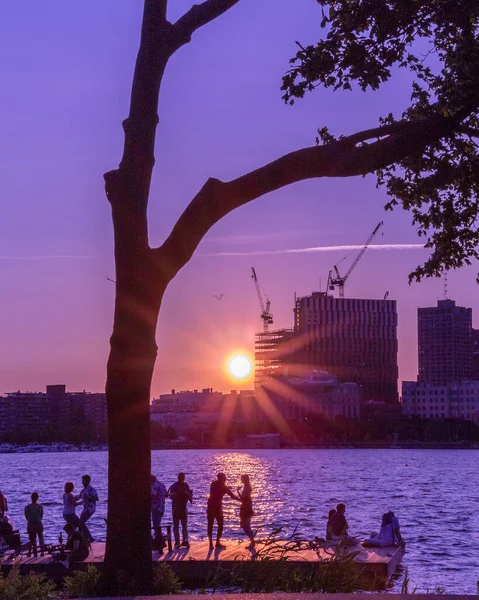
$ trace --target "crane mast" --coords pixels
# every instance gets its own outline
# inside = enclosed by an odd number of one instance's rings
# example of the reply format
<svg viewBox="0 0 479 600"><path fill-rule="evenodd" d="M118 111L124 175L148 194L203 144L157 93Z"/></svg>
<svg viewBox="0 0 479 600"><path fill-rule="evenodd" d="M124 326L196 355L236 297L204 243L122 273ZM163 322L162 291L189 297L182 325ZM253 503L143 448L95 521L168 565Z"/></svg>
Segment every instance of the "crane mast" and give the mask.
<svg viewBox="0 0 479 600"><path fill-rule="evenodd" d="M374 230L369 236L348 270L344 276L341 276L339 271L337 265L334 265L334 274L330 270L328 278L328 290L334 290L336 286L339 288L339 297L344 299L344 289L346 281L353 271L369 246L374 238L376 234L383 224L381 220Z"/></svg>
<svg viewBox="0 0 479 600"><path fill-rule="evenodd" d="M269 325L273 323L273 317L270 312L270 308L271 302L264 293L264 295L266 302L265 306L263 299L263 294L260 287L254 267L251 267L253 281L254 281L260 305L261 311L261 318L263 321L264 334L268 332Z"/></svg>

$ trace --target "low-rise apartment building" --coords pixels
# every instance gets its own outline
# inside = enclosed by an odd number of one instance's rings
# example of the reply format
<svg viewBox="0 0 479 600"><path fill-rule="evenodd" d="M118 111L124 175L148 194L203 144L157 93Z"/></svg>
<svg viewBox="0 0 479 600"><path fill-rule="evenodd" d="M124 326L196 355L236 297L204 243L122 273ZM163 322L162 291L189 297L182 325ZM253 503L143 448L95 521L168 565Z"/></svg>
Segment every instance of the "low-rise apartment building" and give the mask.
<svg viewBox="0 0 479 600"><path fill-rule="evenodd" d="M43 436L55 439L59 433L73 423L77 425L92 424L94 436L106 431L107 421L107 409L105 393L75 392L67 392L65 384L60 385L48 385L45 392L12 392L0 397L0 440L11 437L12 433L22 434L26 436Z"/></svg>
<svg viewBox="0 0 479 600"><path fill-rule="evenodd" d="M429 419L458 419L472 421L479 425L479 381L472 380L454 383L447 385L435 385L410 381L404 381L402 385L402 402L404 414Z"/></svg>

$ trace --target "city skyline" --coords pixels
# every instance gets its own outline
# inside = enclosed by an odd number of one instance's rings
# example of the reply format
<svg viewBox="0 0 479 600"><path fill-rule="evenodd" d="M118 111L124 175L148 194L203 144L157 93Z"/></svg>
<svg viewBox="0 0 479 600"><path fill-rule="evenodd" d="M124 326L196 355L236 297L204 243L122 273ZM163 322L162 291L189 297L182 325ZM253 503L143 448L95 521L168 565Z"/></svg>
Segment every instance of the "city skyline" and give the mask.
<svg viewBox="0 0 479 600"><path fill-rule="evenodd" d="M109 206L104 195L102 174L119 163L122 141L121 122L127 114L132 68L137 49L141 11L132 3L112 1L65 7L57 0L46 7L30 1L21 6L9 5L0 28L1 72L6 86L0 102L0 125L5 143L0 146L0 190L5 201L0 222L0 261L4 283L1 300L3 361L0 370L1 391L42 389L46 383L63 382L70 389L103 390L113 310L113 248ZM209 176L233 178L285 152L313 143L317 127L328 124L336 134L376 125L378 117L392 111L398 113L407 103L410 91L406 74L376 93L331 93L318 90L291 108L283 105L279 88L290 57L296 52L295 39L305 44L318 38L320 11L315 1L292 9L292 1L269 1L240 5L195 37L195 46L182 49L165 79L160 110L156 167L149 210L152 244L162 240L182 209ZM261 283L271 300L275 328L291 326L294 292L303 297L325 285L328 271L349 251L343 247L359 244L380 219L386 222L376 245L418 244L410 215L401 211L384 213L385 193L376 189L374 177L348 179L311 181L288 187L239 210L217 225L167 291L160 317L158 362L153 381L152 397L169 390L210 387L223 390L252 386L229 381L224 369L225 358L236 350L254 352L254 332L261 330L260 311L249 268L255 266ZM399 380L415 379L417 372L416 307L433 305L444 293L440 279L407 286L407 274L428 255L426 251L415 248L368 250L346 285L346 297L382 298L386 291L398 302ZM473 327L479 327L475 265L449 274L449 297L473 310ZM182 0L170 7L174 19L193 3ZM341 246L341 250L307 251L321 246Z"/></svg>

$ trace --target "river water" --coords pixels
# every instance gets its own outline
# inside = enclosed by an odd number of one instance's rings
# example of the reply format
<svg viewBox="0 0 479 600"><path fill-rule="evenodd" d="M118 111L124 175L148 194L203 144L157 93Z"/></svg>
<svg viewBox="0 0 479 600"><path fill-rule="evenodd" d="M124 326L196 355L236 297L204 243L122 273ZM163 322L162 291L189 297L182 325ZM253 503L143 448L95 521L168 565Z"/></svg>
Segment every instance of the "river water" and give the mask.
<svg viewBox="0 0 479 600"><path fill-rule="evenodd" d="M346 504L350 532L367 538L372 530L379 530L381 515L391 509L399 517L402 533L407 542L407 552L403 560L412 584L420 592L432 591L436 586L444 587L448 593L476 593L479 576L479 452L472 450L408 450L307 449L301 450L258 450L242 451L196 450L152 451L153 473L168 486L175 481L178 471L184 471L195 495L189 518L191 539L203 539L206 535L205 508L210 483L219 471L224 471L234 491L239 484L241 472L250 474L254 492L254 526L260 527L260 536L279 526L287 526L290 532L297 527L310 540L316 535L324 536L327 511L341 501ZM9 514L14 525L26 531L23 510L32 491L38 491L45 510L44 522L46 541L55 541L63 525L61 500L64 482L72 479L80 491L82 474L89 473L101 499L89 526L95 539L105 539L107 452L70 452L68 453L0 454L0 488L9 499ZM239 527L238 504L225 497L225 538L245 537ZM168 503L164 523L171 522ZM399 578L395 590L402 583Z"/></svg>

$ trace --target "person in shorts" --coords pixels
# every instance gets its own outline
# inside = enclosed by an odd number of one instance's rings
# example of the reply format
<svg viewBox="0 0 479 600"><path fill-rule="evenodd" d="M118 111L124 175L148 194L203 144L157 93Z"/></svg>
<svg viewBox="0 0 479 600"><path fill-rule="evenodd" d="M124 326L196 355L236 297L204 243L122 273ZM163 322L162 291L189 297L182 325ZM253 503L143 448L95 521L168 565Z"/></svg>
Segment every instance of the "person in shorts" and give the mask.
<svg viewBox="0 0 479 600"><path fill-rule="evenodd" d="M226 547L221 544L221 538L223 531L224 521L223 508L222 503L224 495L228 495L235 500L241 502L241 499L232 492L230 488L226 486L226 475L220 471L217 476L217 480L212 482L210 488L210 492L207 505L207 529L210 549L214 548L212 539L214 522L216 519L217 526L216 549L223 549Z"/></svg>
<svg viewBox="0 0 479 600"><path fill-rule="evenodd" d="M38 503L39 495L36 491L31 494L31 503L25 506L24 513L27 523L27 531L29 538L29 548L28 555L31 555L32 551L35 558L37 555L37 548L36 539L38 535L40 550L43 555L44 546L45 544L43 534L44 529L42 521L43 517L43 506Z"/></svg>

